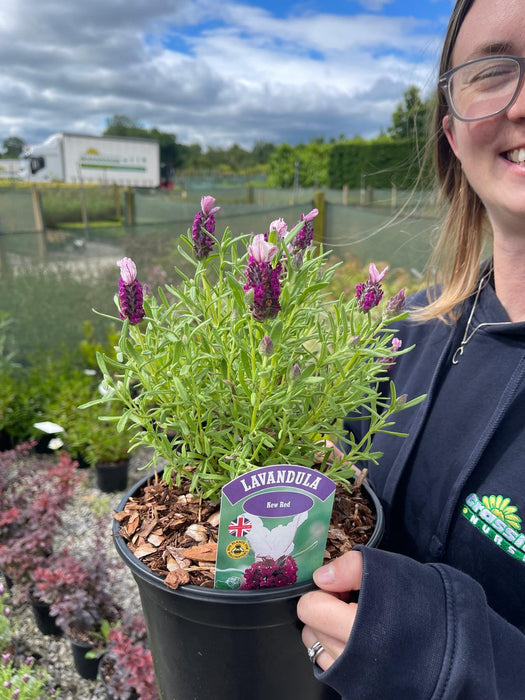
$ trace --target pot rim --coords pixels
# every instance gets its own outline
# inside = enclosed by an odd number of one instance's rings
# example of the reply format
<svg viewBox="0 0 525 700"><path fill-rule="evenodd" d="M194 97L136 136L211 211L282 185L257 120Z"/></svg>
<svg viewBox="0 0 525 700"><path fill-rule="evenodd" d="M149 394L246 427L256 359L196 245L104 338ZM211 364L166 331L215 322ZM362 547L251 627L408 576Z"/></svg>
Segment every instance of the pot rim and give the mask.
<svg viewBox="0 0 525 700"><path fill-rule="evenodd" d="M232 590L218 589L190 584L185 584L176 589L172 589L166 586L163 577L153 571L131 553L124 539L119 533L119 522L113 518L112 531L115 546L119 555L127 564L134 574L147 581L152 585L165 592L179 595L184 598L195 599L202 599L203 593L216 598L217 602L257 603L263 600L266 602L270 599L276 602L286 599L298 597L309 591L317 588L312 579L302 582L280 587L251 590ZM376 525L371 537L365 546L374 547L378 545L383 535L385 526L384 512L378 497L365 479L362 485L374 508L376 516ZM124 495L115 510L116 513L121 512L131 496L142 488L155 474L149 473L133 485ZM156 473L162 473L162 468Z"/></svg>

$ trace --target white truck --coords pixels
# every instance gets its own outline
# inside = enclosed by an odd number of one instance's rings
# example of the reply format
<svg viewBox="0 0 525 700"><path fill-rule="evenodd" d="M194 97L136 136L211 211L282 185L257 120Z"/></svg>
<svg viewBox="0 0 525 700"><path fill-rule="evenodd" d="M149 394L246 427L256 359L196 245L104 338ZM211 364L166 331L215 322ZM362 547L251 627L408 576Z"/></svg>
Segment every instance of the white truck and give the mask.
<svg viewBox="0 0 525 700"><path fill-rule="evenodd" d="M67 183L82 183L115 184L125 186L156 188L160 183L160 160L159 145L157 141L141 138L81 135L69 133L52 134L43 144L26 147L20 157L21 165L21 178L28 181L59 181Z"/></svg>
<svg viewBox="0 0 525 700"><path fill-rule="evenodd" d="M19 177L20 173L21 163L19 159L5 158L0 158L0 179L7 178L11 179L15 179Z"/></svg>

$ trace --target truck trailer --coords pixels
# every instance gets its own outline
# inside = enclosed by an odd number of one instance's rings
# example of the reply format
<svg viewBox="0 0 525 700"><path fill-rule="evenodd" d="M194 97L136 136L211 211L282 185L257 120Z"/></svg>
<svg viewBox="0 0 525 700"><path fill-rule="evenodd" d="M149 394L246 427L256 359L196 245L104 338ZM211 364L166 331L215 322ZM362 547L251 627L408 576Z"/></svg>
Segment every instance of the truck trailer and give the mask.
<svg viewBox="0 0 525 700"><path fill-rule="evenodd" d="M58 181L68 183L78 183L115 184L125 186L156 188L160 183L160 160L159 145L157 141L143 138L83 135L68 133L55 133L40 145L26 147L20 158L21 164L20 177L25 180L37 182L48 181Z"/></svg>
<svg viewBox="0 0 525 700"><path fill-rule="evenodd" d="M14 159L0 158L0 179L4 178L15 179L19 177L20 172L21 164L19 159Z"/></svg>

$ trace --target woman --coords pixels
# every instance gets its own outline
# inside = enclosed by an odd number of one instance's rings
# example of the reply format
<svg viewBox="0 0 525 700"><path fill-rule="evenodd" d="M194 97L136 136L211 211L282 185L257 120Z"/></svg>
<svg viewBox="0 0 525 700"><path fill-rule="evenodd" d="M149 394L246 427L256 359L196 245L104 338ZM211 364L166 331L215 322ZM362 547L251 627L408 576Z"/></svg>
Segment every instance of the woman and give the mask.
<svg viewBox="0 0 525 700"><path fill-rule="evenodd" d="M385 434L377 437L373 447L384 454L378 466L370 465L370 478L384 505L387 523L382 550L357 548L317 571L314 578L320 590L303 596L297 609L304 626L303 639L319 678L347 699L398 700L402 698L512 699L525 697L525 531L525 314L525 90L523 78L525 49L525 0L457 0L448 29L441 64L435 128L435 154L439 181L450 206L436 258L439 262L438 295L417 294L412 304L418 308L400 332L404 348L415 343L415 350L399 359L392 375L399 393L428 394L425 402L401 414L395 428L410 434L405 440ZM485 230L492 239L492 256L480 266ZM358 603L349 602L349 591L359 592ZM359 433L359 422L348 426Z"/></svg>

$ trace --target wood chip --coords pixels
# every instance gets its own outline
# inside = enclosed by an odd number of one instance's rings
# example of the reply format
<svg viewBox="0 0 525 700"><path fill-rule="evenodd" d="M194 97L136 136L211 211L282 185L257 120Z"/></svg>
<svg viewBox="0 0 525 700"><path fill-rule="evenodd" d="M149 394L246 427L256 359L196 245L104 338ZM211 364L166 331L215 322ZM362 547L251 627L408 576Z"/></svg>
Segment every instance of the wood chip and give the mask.
<svg viewBox="0 0 525 700"><path fill-rule="evenodd" d="M130 513L125 510L122 511L117 513L113 513L112 515L115 520L120 523L130 517Z"/></svg>
<svg viewBox="0 0 525 700"><path fill-rule="evenodd" d="M147 538L147 542L148 542L156 547L160 546L164 540L164 536L154 535L156 534L152 534Z"/></svg>
<svg viewBox="0 0 525 700"><path fill-rule="evenodd" d="M208 562L212 561L216 561L217 549L217 544L214 542L207 542L209 543L189 547L187 548L176 548L177 553L194 561L204 561Z"/></svg>
<svg viewBox="0 0 525 700"><path fill-rule="evenodd" d="M188 572L182 569L178 569L173 571L170 571L164 580L164 583L169 587L173 589L177 589L181 585L189 583L190 579L190 576Z"/></svg>
<svg viewBox="0 0 525 700"><path fill-rule="evenodd" d="M140 559L144 557L157 551L156 547L150 544L146 543L139 546L133 551L134 556Z"/></svg>

